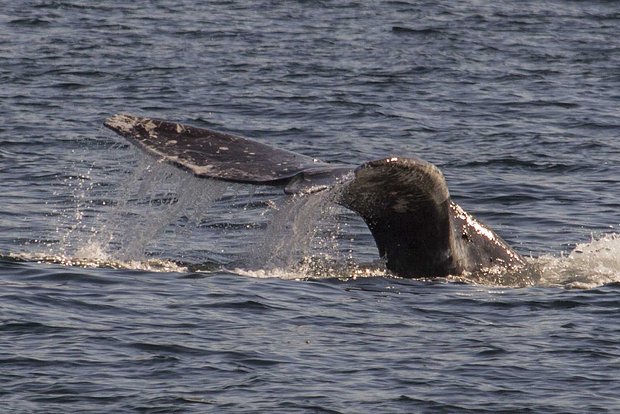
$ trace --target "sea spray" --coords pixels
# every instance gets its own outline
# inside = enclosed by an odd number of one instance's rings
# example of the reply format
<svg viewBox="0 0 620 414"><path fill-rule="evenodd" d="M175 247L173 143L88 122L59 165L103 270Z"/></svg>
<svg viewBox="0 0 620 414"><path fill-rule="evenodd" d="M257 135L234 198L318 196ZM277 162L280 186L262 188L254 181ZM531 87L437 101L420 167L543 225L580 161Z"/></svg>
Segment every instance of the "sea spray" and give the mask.
<svg viewBox="0 0 620 414"><path fill-rule="evenodd" d="M61 217L66 221L70 221L69 225L59 225L57 230L60 234L58 245L51 248L49 253L54 256L84 260L133 262L146 260L148 247L156 247L161 236L170 229L170 237L186 235L198 226L208 211L209 207L223 195L228 187L226 183L209 180L201 180L167 165L159 163L145 156L140 156L136 167L126 174L126 179L114 187L98 190L92 183L87 187L83 185L74 190L75 203L73 209ZM177 225L182 220L184 225Z"/></svg>

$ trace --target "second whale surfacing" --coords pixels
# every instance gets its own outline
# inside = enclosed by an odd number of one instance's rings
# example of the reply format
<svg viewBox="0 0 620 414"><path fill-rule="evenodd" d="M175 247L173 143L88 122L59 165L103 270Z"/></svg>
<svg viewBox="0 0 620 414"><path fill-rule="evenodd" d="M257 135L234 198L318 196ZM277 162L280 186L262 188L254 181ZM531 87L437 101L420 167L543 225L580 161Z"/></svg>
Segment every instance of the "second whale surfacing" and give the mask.
<svg viewBox="0 0 620 414"><path fill-rule="evenodd" d="M335 185L342 186L336 202L360 215L368 226L375 240L381 257L385 259L387 269L398 276L408 278L431 278L482 272L494 268L516 268L525 264L524 259L496 234L451 200L444 176L436 166L418 158L393 157L367 162L356 168L348 165L325 163L311 157L280 149L253 140L211 130L170 122L119 113L107 119L105 125L151 155L200 177L239 183L281 186L286 194L302 194L325 190Z"/></svg>

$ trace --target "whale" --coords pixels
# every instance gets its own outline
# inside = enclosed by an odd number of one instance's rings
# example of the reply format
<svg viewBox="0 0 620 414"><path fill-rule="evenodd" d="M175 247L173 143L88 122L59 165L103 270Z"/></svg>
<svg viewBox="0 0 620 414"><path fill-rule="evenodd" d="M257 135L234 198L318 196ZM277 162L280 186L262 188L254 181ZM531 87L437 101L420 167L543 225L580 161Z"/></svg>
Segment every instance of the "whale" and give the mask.
<svg viewBox="0 0 620 414"><path fill-rule="evenodd" d="M368 226L387 269L396 276L406 278L433 278L487 272L493 269L510 269L523 266L526 260L498 235L451 199L445 177L438 167L418 157L396 155L366 162L358 166L323 162L313 157L271 146L257 140L185 124L127 114L117 114L105 120L104 125L147 153L161 161L186 171L197 177L239 183L281 187L284 194L305 196L339 186L335 202L359 215Z"/></svg>

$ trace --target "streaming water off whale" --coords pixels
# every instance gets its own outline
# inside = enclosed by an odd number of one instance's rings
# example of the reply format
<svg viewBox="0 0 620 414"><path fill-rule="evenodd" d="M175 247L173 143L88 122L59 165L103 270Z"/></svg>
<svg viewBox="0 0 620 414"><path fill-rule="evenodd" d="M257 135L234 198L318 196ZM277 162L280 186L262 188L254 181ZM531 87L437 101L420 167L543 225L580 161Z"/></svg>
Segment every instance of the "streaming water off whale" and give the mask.
<svg viewBox="0 0 620 414"><path fill-rule="evenodd" d="M618 411L620 230L619 17L615 1L488 2L336 1L246 2L99 2L27 0L7 3L0 12L0 363L0 407L7 412L451 412L613 413ZM442 168L454 200L499 233L529 261L522 274L491 273L477 280L403 280L386 274L367 226L357 216L333 203L329 193L287 199L275 188L225 185L195 178L153 161L101 126L105 118L123 111L239 134L326 161L357 164L387 156L419 156Z"/></svg>

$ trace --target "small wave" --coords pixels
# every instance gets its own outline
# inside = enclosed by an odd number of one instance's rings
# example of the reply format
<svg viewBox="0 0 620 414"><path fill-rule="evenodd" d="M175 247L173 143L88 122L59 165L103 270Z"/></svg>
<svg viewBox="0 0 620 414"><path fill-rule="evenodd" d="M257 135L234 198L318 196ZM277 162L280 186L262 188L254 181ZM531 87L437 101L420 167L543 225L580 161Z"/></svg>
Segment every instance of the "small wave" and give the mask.
<svg viewBox="0 0 620 414"><path fill-rule="evenodd" d="M422 35L429 35L438 34L442 31L434 28L412 28L401 26L392 26L392 32L397 34Z"/></svg>
<svg viewBox="0 0 620 414"><path fill-rule="evenodd" d="M36 322L28 321L6 321L0 325L0 332L8 333L7 332L22 334L35 334L39 335L50 334L55 334L59 332L65 331L71 328L52 326Z"/></svg>
<svg viewBox="0 0 620 414"><path fill-rule="evenodd" d="M26 27L32 27L49 26L51 23L51 21L45 19L39 18L19 18L8 21L9 26L10 25Z"/></svg>

